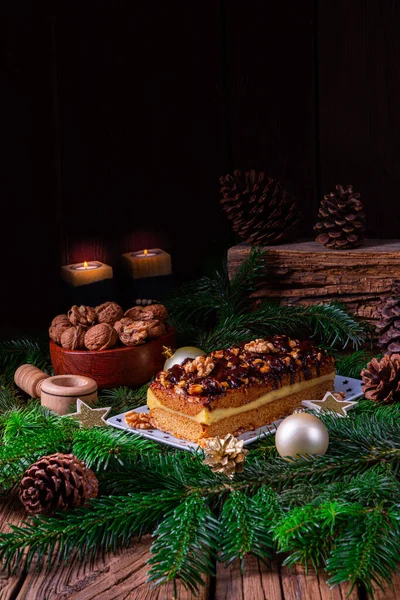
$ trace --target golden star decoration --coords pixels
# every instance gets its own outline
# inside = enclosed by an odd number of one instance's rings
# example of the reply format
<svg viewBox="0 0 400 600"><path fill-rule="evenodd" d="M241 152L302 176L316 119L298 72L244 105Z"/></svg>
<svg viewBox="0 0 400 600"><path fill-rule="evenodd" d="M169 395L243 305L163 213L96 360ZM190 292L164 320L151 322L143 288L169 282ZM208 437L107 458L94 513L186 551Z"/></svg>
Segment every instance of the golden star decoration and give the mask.
<svg viewBox="0 0 400 600"><path fill-rule="evenodd" d="M319 412L332 412L336 413L339 417L344 417L348 416L346 411L358 403L357 402L342 400L338 400L331 392L327 392L322 400L302 401L302 405L308 408L310 408Z"/></svg>
<svg viewBox="0 0 400 600"><path fill-rule="evenodd" d="M108 425L106 422L105 418L111 410L111 407L101 408L92 408L78 398L77 401L77 412L67 415L68 416L78 420L83 428L91 428L95 426L103 427Z"/></svg>

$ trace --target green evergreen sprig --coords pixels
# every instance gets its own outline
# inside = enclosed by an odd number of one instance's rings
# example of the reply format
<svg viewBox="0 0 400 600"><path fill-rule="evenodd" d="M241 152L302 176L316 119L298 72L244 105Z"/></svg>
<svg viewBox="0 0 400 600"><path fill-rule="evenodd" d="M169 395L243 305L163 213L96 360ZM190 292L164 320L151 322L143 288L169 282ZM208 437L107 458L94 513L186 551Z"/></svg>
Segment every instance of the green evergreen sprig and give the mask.
<svg viewBox="0 0 400 600"><path fill-rule="evenodd" d="M0 370L2 374L3 385L12 383L15 370L24 363L29 363L50 374L52 371L52 367L50 358L48 338L43 336L34 338L28 336L13 340L0 341Z"/></svg>
<svg viewBox="0 0 400 600"><path fill-rule="evenodd" d="M338 303L320 304L305 306L300 305L282 306L273 301L264 300L252 310L249 301L249 294L256 289L260 275L264 268L265 253L260 248L253 248L247 260L243 263L234 277L229 280L226 262L212 277L203 277L198 280L185 285L167 300L171 321L179 335L180 342L193 344L199 346L208 352L250 339L255 336L285 334L300 337L313 337L320 343L331 347L340 342L342 349L349 345L356 348L368 338L370 327L350 314L345 307Z"/></svg>
<svg viewBox="0 0 400 600"><path fill-rule="evenodd" d="M32 435L40 416L39 407L24 411L15 441L10 437L0 450L0 482L4 488L18 480L27 466L44 454L57 451L74 452L97 470L103 496L91 502L88 507L52 517L38 517L0 536L0 554L6 566L15 567L24 552L28 554L28 565L35 557L42 563L47 553L50 566L76 555L89 558L106 549L114 550L130 541L136 535L155 530L156 539L152 547L150 579L154 584L179 579L192 591L213 571L215 555L225 562L238 558L243 562L250 552L264 560L275 551L287 552L287 563L325 565L333 585L347 580L353 585L364 584L371 593L374 583L380 585L389 582L399 557L398 539L400 492L399 480L400 444L399 410L397 406L371 408L370 404L360 403L360 408L345 419L322 414L330 434L331 444L327 455L320 457L306 457L290 462L271 455L271 439L258 441L258 449L250 451L244 471L231 481L204 466L202 450L195 453L168 451L161 453L155 446L128 433L107 429L80 430L71 425L69 418L42 414L44 429L41 434ZM3 431L11 431L15 424L15 413L10 413L3 421Z"/></svg>
<svg viewBox="0 0 400 600"><path fill-rule="evenodd" d="M148 580L156 586L171 581L175 582L179 578L190 591L195 595L199 585L204 585L205 581L204 576L213 574L214 568L214 561L219 529L218 521L214 517L205 500L196 493L187 497L174 509L166 515L154 533L156 539L151 548L152 556L149 560L150 568ZM174 531L174 535L171 540L170 531Z"/></svg>
<svg viewBox="0 0 400 600"><path fill-rule="evenodd" d="M132 494L125 496L104 497L92 500L89 508L77 509L68 513L61 513L54 516L38 516L20 526L11 526L12 533L0 533L0 558L10 571L15 571L21 563L22 557L26 550L26 568L29 568L35 557L39 567L46 560L48 569L73 556L79 556L80 559L90 560L100 551L116 551L119 547L127 545L133 537L152 531L167 510L174 506L180 498L176 494L166 491L161 492L155 503L153 494Z"/></svg>
<svg viewBox="0 0 400 600"><path fill-rule="evenodd" d="M101 471L117 465L125 465L134 462L147 453L158 453L160 447L155 443L147 440L137 435L127 434L126 432L113 429L95 427L90 429L83 429L76 432L73 438L72 452L89 467Z"/></svg>

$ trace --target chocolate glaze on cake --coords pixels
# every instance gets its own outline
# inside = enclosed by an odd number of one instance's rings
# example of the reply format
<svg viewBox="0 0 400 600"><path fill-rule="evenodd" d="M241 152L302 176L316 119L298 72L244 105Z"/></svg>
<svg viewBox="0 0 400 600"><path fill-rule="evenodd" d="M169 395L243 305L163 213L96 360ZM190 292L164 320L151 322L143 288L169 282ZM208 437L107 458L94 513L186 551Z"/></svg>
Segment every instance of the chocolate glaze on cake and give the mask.
<svg viewBox="0 0 400 600"><path fill-rule="evenodd" d="M312 378L312 370L319 376L321 365L332 360L325 351L319 348L310 340L300 341L286 336L279 335L271 337L266 337L247 344L243 343L229 348L212 352L208 355L214 366L207 376L203 377L197 372L186 372L185 366L193 360L188 358L180 365L175 365L169 370L158 373L151 387L173 388L179 393L187 395L193 394L205 406L230 390L262 383L268 383L274 390L282 386L282 378L289 375L291 384L295 381L296 373L301 372L305 381ZM266 350L260 351L260 347Z"/></svg>

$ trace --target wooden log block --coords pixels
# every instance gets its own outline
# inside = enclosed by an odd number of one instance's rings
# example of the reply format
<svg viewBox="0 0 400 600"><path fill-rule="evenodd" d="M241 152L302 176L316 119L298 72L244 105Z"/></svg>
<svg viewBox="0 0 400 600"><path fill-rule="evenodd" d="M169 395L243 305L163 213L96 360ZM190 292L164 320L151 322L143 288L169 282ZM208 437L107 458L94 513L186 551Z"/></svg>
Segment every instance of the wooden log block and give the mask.
<svg viewBox="0 0 400 600"><path fill-rule="evenodd" d="M284 304L309 304L336 300L345 304L358 316L371 320L378 319L377 307L383 299L390 295L393 280L400 279L400 240L367 240L364 246L349 250L335 250L327 248L313 241L309 241L266 247L265 272L260 281L259 288L250 296L255 299L270 298L277 299ZM251 249L250 244L240 244L229 249L228 254L229 277L232 278L240 266L247 258Z"/></svg>

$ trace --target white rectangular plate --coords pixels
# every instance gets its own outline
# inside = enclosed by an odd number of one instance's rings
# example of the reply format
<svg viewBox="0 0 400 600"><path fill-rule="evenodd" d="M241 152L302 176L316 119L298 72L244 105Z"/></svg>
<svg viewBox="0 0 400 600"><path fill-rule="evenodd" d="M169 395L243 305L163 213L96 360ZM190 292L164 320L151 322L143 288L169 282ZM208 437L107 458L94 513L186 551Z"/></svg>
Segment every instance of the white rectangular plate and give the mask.
<svg viewBox="0 0 400 600"><path fill-rule="evenodd" d="M191 442L179 439L168 433L155 429L149 429L145 430L132 428L128 426L125 420L125 413L123 413L107 419L107 423L116 428L140 435L145 438L165 444L179 449L194 450L198 448L198 444ZM344 392L346 395L346 400L352 401L362 396L361 381L356 379L341 377L343 376L335 376L334 392ZM253 431L246 432L237 437L244 441L244 446L248 445L260 438L275 433L277 425L281 422L281 419L271 424L261 427ZM139 413L145 413L149 412L147 405L144 405L134 410Z"/></svg>

